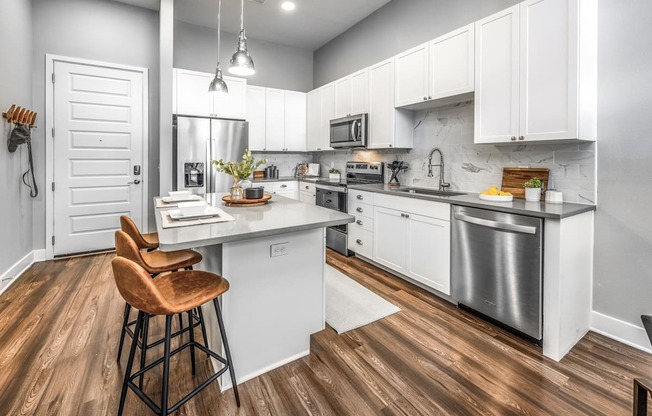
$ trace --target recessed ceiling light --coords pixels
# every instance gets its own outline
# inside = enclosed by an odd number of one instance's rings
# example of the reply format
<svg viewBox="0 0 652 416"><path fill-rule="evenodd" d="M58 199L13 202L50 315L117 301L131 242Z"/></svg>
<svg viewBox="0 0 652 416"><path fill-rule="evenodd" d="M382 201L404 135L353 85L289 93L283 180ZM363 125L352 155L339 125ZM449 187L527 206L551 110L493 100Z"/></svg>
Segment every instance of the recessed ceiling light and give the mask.
<svg viewBox="0 0 652 416"><path fill-rule="evenodd" d="M291 1L284 1L281 6L282 8L283 9L287 11L291 11L295 9L295 3Z"/></svg>

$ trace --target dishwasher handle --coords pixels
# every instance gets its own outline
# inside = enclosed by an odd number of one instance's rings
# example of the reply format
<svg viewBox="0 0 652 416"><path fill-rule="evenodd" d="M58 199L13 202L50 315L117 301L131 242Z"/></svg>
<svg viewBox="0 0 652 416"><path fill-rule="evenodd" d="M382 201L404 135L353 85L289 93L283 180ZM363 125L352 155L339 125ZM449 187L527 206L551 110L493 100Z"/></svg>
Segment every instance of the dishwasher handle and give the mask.
<svg viewBox="0 0 652 416"><path fill-rule="evenodd" d="M505 223L479 218L458 213L454 213L455 219L469 223L486 227L506 231L511 231L520 233L536 235L537 231L537 227L514 224Z"/></svg>

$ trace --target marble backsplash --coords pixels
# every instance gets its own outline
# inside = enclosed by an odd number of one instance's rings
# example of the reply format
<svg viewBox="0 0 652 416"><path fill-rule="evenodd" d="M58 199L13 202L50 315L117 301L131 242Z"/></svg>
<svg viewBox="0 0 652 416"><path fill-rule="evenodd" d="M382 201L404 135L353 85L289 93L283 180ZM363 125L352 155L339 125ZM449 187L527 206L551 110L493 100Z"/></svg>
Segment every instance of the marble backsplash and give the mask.
<svg viewBox="0 0 652 416"><path fill-rule="evenodd" d="M433 167L433 178L428 177L428 154L432 148L437 147L443 152L445 164L444 179L451 184L451 189L472 192L478 192L493 185L500 186L503 167L541 167L550 169L550 188L562 191L565 202L596 203L596 144L592 143L477 145L473 143L473 102L467 102L448 107L414 112L414 147L408 150L348 150L313 153L313 161L322 164L322 173L333 167L344 171L346 161L377 161L390 162L394 160L404 161L410 168L399 177L403 185L430 187L437 188L439 183L439 167ZM438 155L434 154L433 163L438 163Z"/></svg>

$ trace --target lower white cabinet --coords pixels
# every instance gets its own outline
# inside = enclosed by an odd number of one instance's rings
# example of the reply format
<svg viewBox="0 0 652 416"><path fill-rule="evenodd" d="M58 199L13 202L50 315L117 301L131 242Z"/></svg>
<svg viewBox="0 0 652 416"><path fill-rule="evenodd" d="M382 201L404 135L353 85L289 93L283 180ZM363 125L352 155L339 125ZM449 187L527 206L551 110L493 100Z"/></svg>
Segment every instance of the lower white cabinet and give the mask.
<svg viewBox="0 0 652 416"><path fill-rule="evenodd" d="M374 194L370 192L354 190L349 190L347 197L347 201L348 213L355 216L355 221L348 226L348 242L347 246L349 250L359 255L370 259L373 257L374 229L374 213L373 200Z"/></svg>
<svg viewBox="0 0 652 416"><path fill-rule="evenodd" d="M450 296L450 204L376 194L373 219L373 251L372 260L397 272Z"/></svg>
<svg viewBox="0 0 652 416"><path fill-rule="evenodd" d="M357 254L367 258L372 258L373 254L373 232L351 224L348 229L348 249L356 253Z"/></svg>
<svg viewBox="0 0 652 416"><path fill-rule="evenodd" d="M315 205L316 203L316 188L314 183L299 181L299 201L309 203Z"/></svg>
<svg viewBox="0 0 652 416"><path fill-rule="evenodd" d="M299 200L299 192L298 185L297 181L274 181L270 182L265 182L261 185L264 187L266 193L274 194L286 197L297 200Z"/></svg>

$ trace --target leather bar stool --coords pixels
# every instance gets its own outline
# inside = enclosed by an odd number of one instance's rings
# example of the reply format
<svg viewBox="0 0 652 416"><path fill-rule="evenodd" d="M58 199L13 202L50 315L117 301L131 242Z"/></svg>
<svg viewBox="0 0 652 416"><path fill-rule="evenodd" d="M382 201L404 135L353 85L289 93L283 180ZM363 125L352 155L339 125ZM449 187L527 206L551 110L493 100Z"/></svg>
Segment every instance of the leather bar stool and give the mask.
<svg viewBox="0 0 652 416"><path fill-rule="evenodd" d="M129 216L123 215L120 219L121 230L129 235L135 242L139 249L145 249L148 251L152 251L159 248L159 244L158 233L148 233L142 234L136 225Z"/></svg>
<svg viewBox="0 0 652 416"><path fill-rule="evenodd" d="M230 288L227 280L218 275L202 271L182 271L162 275L154 279L139 265L125 258L117 257L112 260L113 273L119 292L127 303L139 310L134 336L131 345L121 393L118 415L122 415L128 388L132 389L154 412L164 416L175 411L209 384L228 370L232 381L236 403L240 408L240 402L235 373L219 304L218 297ZM168 406L168 397L170 357L190 347L193 375L195 371L194 353L196 348L219 361L225 366L218 371L172 406ZM190 331L190 340L171 351L170 347L172 318L174 314L185 313L191 314L194 309L212 300L215 309L225 356L223 357L208 349L206 339L205 346L195 341L193 331ZM141 334L145 320L148 315L165 315L164 356L131 374L138 338ZM157 406L133 380L162 363L163 363L161 405Z"/></svg>
<svg viewBox="0 0 652 416"><path fill-rule="evenodd" d="M183 250L168 252L159 251L145 252L141 251L134 240L124 231L119 230L115 232L115 240L116 252L119 257L123 257L129 259L137 264L153 277L163 273L176 271L182 269L192 269L192 266L198 263L202 260L202 256L198 253L192 250ZM121 334L117 357L117 361L120 360L126 333L132 335L131 330L129 328L133 323L129 323L129 316L131 308L128 302L125 307ZM179 316L180 328L183 329L182 317ZM143 353L140 359L144 362L147 353ZM148 348L144 340L142 347L144 351ZM144 333L147 334L148 324L146 321ZM189 324L193 324L192 319Z"/></svg>

